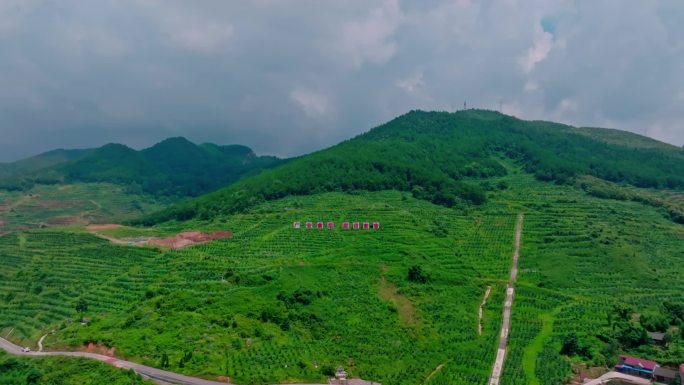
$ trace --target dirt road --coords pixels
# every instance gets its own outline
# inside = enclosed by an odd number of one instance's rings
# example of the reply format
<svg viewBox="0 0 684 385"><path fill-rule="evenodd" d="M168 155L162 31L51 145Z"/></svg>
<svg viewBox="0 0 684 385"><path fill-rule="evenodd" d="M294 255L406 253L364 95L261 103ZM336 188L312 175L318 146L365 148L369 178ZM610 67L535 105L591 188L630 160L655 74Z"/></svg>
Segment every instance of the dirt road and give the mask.
<svg viewBox="0 0 684 385"><path fill-rule="evenodd" d="M503 321L501 330L499 346L497 352L497 356L492 369L492 373L490 377L489 385L499 385L500 378L503 370L506 353L507 344L510 325L510 319L511 311L514 295L514 288L517 277L519 255L524 217L523 213L518 214L515 233L515 243L513 256L513 260L510 277L507 287L503 313Z"/></svg>
<svg viewBox="0 0 684 385"><path fill-rule="evenodd" d="M491 291L491 286L487 286L483 299L482 303L480 304L478 318L478 335L482 335L483 319L483 309L486 304L486 303Z"/></svg>

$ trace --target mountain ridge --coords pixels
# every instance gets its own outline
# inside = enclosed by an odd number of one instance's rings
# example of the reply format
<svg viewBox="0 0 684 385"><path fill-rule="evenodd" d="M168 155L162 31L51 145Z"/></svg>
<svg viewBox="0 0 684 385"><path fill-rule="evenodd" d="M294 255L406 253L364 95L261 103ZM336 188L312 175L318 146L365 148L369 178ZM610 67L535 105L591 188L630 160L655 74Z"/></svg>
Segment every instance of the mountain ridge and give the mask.
<svg viewBox="0 0 684 385"><path fill-rule="evenodd" d="M131 186L135 190L157 195L196 196L231 183L244 176L280 164L283 160L270 156L258 156L248 147L240 145L219 145L207 143L198 145L182 137L175 137L166 139L150 147L138 151L122 144L109 143L97 148L86 150L57 150L59 155L63 152L71 156L51 157L52 162L43 162L46 167L34 167L23 173L7 175L0 180L0 188L7 190L25 190L36 184L51 184L81 182L109 182ZM41 155L14 163L27 162L38 163L30 159L47 156Z"/></svg>
<svg viewBox="0 0 684 385"><path fill-rule="evenodd" d="M488 177L504 175L507 171L498 159L508 159L543 181L565 184L571 183L578 175L589 175L615 183L622 183L642 188L684 189L684 150L674 147L653 148L643 146L629 147L600 140L583 133L575 132L576 127L552 122L523 120L496 112L484 110L469 110L452 113L414 110L357 136L330 147L292 160L286 164L212 193L141 219L139 224L153 224L173 219L184 220L195 217L208 218L217 213L236 213L261 202L293 195L304 195L334 191L352 192L357 190L376 191L391 189L411 192L414 197L445 206L481 204L486 200L486 191L481 182Z"/></svg>

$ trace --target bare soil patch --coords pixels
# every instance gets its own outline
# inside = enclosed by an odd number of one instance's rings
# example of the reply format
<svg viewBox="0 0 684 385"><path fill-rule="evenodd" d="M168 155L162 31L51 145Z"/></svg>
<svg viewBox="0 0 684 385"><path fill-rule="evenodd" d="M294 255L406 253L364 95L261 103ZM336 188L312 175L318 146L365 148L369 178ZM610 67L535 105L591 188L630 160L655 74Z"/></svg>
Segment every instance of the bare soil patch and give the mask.
<svg viewBox="0 0 684 385"><path fill-rule="evenodd" d="M478 335L482 335L483 321L483 310L491 291L491 286L487 286L483 299L482 303L480 304L478 318Z"/></svg>
<svg viewBox="0 0 684 385"><path fill-rule="evenodd" d="M187 232L183 232L171 237L159 239L154 238L149 240L148 244L157 246L168 247L175 249L179 249L196 244L206 243L212 241L232 237L232 232L226 231L221 231L210 233L204 233L196 231L189 231Z"/></svg>
<svg viewBox="0 0 684 385"><path fill-rule="evenodd" d="M115 357L116 347L109 348L105 346L97 344L92 342L79 348L78 351L83 352L100 354L106 356Z"/></svg>
<svg viewBox="0 0 684 385"><path fill-rule="evenodd" d="M86 223L87 220L80 216L57 216L48 218L45 222L49 226L66 226L70 225Z"/></svg>
<svg viewBox="0 0 684 385"><path fill-rule="evenodd" d="M418 324L420 320L416 309L408 298L399 292L396 286L386 280L384 276L380 277L379 294L382 299L392 302L395 306L400 320L405 326L414 326Z"/></svg>
<svg viewBox="0 0 684 385"><path fill-rule="evenodd" d="M174 249L175 250L197 244L207 243L218 239L231 238L233 233L229 231L220 231L208 233L197 231L188 231L179 233L176 235L164 238L154 237L139 237L117 238L100 234L96 231L121 228L123 225L113 224L92 224L85 227L88 230L100 237L108 240L113 243L127 245L139 246L148 245Z"/></svg>
<svg viewBox="0 0 684 385"><path fill-rule="evenodd" d="M584 364L572 364L572 375L571 380L568 384L575 385L580 385L584 383L587 379L591 379L598 378L609 371L604 367L591 367Z"/></svg>
<svg viewBox="0 0 684 385"><path fill-rule="evenodd" d="M123 227L122 225L116 224L89 224L86 228L87 230L92 231L106 230L111 229L115 229Z"/></svg>

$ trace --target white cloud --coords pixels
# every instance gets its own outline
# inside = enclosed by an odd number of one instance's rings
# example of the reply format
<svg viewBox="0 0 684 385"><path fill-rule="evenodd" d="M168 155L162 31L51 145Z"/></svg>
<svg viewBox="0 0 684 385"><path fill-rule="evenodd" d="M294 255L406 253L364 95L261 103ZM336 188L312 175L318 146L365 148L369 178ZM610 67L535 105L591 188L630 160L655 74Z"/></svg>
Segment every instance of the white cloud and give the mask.
<svg viewBox="0 0 684 385"><path fill-rule="evenodd" d="M678 119L680 120L664 121L659 121L650 125L647 129L645 133L648 136L658 140L680 146L684 146L684 119Z"/></svg>
<svg viewBox="0 0 684 385"><path fill-rule="evenodd" d="M331 107L329 99L323 94L319 92L316 92L306 88L296 88L290 92L290 99L296 103L309 118L318 119L325 117L331 112Z"/></svg>
<svg viewBox="0 0 684 385"><path fill-rule="evenodd" d="M418 71L413 75L407 78L396 81L395 85L408 93L413 94L425 85L424 79L424 75L423 71Z"/></svg>
<svg viewBox="0 0 684 385"><path fill-rule="evenodd" d="M524 73L529 74L534 70L536 65L547 58L553 47L553 35L543 30L541 26L538 22L535 31L533 44L519 60L519 63Z"/></svg>
<svg viewBox="0 0 684 385"><path fill-rule="evenodd" d="M383 0L381 6L371 9L363 20L345 23L342 28L339 44L342 54L348 57L355 67L359 68L367 62L375 64L383 64L389 61L395 54L397 50L397 44L392 38L402 20L402 15L399 0Z"/></svg>
<svg viewBox="0 0 684 385"><path fill-rule="evenodd" d="M524 91L532 92L534 91L538 91L539 89L540 88L538 83L530 80L531 81L526 82L524 87Z"/></svg>
<svg viewBox="0 0 684 385"><path fill-rule="evenodd" d="M338 142L414 108L450 110L467 100L468 106L499 109L527 119L561 120L574 125L609 126L651 135L678 144L684 143L684 47L680 25L684 2L634 1L627 8L621 0L588 1L514 0L365 0L275 0L190 2L181 0L124 0L36 2L32 0L0 0L0 133L0 158L8 159L8 137L20 144L9 149L26 155L54 147L93 146L101 144L103 132L110 141L151 143L181 130L207 141L248 144L258 152L296 155Z"/></svg>
<svg viewBox="0 0 684 385"><path fill-rule="evenodd" d="M173 39L184 48L202 53L211 53L219 51L227 47L234 33L234 27L229 24L219 24L199 25L186 26L172 32Z"/></svg>

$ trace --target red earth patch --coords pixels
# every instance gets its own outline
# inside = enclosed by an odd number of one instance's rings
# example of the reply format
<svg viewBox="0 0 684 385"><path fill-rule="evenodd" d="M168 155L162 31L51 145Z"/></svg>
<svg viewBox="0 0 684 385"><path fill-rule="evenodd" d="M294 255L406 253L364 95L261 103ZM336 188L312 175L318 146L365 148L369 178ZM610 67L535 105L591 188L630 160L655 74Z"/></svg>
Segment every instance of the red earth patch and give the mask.
<svg viewBox="0 0 684 385"><path fill-rule="evenodd" d="M221 231L210 233L204 233L196 231L189 231L180 233L174 236L161 239L151 239L147 244L165 247L169 247L173 249L179 249L196 244L201 244L220 239L230 238L234 235L229 231Z"/></svg>
<svg viewBox="0 0 684 385"><path fill-rule="evenodd" d="M83 346L78 350L82 352L95 353L111 357L115 357L116 347L109 348L105 346L97 344L91 342L87 345Z"/></svg>

